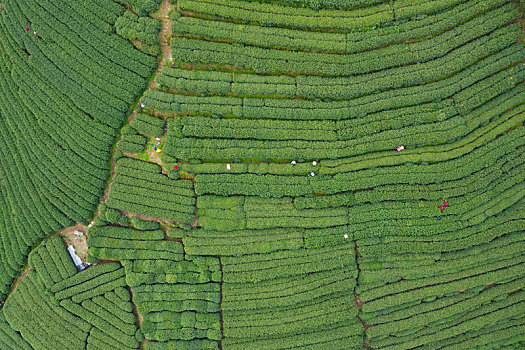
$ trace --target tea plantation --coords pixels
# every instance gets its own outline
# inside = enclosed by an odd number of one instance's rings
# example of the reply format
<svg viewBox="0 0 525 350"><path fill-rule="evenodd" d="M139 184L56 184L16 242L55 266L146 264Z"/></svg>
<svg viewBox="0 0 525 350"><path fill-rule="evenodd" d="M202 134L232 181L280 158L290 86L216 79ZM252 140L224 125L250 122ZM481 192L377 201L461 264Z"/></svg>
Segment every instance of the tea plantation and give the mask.
<svg viewBox="0 0 525 350"><path fill-rule="evenodd" d="M453 349L525 349L525 41L524 0L0 0L0 350L102 350L125 349L168 350L222 349L226 350Z"/></svg>

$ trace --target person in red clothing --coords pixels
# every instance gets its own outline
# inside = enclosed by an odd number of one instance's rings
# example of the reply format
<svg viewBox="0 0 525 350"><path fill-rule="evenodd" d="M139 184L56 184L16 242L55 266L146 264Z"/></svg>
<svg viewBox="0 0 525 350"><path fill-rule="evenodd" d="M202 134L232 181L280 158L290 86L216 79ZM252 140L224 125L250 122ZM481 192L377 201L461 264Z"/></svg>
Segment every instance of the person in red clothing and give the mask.
<svg viewBox="0 0 525 350"><path fill-rule="evenodd" d="M26 26L25 30L27 33L30 29L29 24L28 26Z"/></svg>

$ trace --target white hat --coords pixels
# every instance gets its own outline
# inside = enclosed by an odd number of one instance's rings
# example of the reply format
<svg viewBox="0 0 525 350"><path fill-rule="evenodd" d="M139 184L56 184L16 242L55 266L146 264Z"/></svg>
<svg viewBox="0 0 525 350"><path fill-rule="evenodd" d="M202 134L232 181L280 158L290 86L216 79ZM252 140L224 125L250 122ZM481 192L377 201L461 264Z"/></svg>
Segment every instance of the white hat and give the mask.
<svg viewBox="0 0 525 350"><path fill-rule="evenodd" d="M141 107L145 107L145 104L143 103L141 103Z"/></svg>
<svg viewBox="0 0 525 350"><path fill-rule="evenodd" d="M348 238L348 234L344 234L344 238L347 239Z"/></svg>
<svg viewBox="0 0 525 350"><path fill-rule="evenodd" d="M230 164L228 163L226 166L229 171L231 168Z"/></svg>
<svg viewBox="0 0 525 350"><path fill-rule="evenodd" d="M296 161L294 160L290 162L292 163L290 164L295 165L296 163Z"/></svg>
<svg viewBox="0 0 525 350"><path fill-rule="evenodd" d="M310 176L315 176L315 174L312 170L312 172L310 172Z"/></svg>
<svg viewBox="0 0 525 350"><path fill-rule="evenodd" d="M317 163L318 162L314 161L312 162L313 166L317 165Z"/></svg>

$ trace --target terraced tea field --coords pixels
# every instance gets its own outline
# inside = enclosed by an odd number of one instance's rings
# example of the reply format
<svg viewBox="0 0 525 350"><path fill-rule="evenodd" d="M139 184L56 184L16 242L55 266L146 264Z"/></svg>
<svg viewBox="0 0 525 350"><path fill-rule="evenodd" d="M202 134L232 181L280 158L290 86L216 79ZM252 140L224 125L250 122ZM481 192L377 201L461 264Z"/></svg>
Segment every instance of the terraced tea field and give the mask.
<svg viewBox="0 0 525 350"><path fill-rule="evenodd" d="M159 349L279 350L284 349L525 349L525 327L525 91L524 2L503 0L90 0L0 0L0 20L0 350L35 349ZM77 269L60 234L75 227L87 236L88 256Z"/></svg>

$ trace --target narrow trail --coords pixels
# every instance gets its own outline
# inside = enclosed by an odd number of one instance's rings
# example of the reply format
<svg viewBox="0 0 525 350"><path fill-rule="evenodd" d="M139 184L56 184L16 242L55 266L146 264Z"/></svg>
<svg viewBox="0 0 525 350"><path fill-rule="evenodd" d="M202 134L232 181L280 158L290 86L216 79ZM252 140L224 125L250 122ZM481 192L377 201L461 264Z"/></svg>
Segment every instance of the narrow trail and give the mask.
<svg viewBox="0 0 525 350"><path fill-rule="evenodd" d="M38 244L31 248L31 252L32 251L37 248L45 241L53 236L58 235L65 235L72 234L76 230L83 231L81 232L86 232L87 226L78 223L74 226L68 227L63 229L43 238ZM10 295L16 290L19 284L27 274L31 268L29 264L27 264L21 274L17 277L8 294L6 295L5 300L7 300Z"/></svg>
<svg viewBox="0 0 525 350"><path fill-rule="evenodd" d="M16 290L19 284L27 274L31 268L28 263L27 265L16 281L14 285L12 287L9 293L6 297L6 301L10 295Z"/></svg>
<svg viewBox="0 0 525 350"><path fill-rule="evenodd" d="M169 219L156 217L152 217L140 214L134 213L129 212L124 210L120 210L123 214L129 217L132 216L138 217L138 218L150 221L155 221L169 223L178 223L177 221Z"/></svg>
<svg viewBox="0 0 525 350"><path fill-rule="evenodd" d="M170 4L168 0L163 0L160 8L160 12L162 27L160 33L160 38L162 54L162 58L153 78L150 82L148 86L148 90L154 90L156 83L155 77L160 73L166 62L166 60L171 59L170 44L171 34L171 19L169 15L174 6Z"/></svg>
<svg viewBox="0 0 525 350"><path fill-rule="evenodd" d="M176 6L171 4L170 4L168 0L163 0L159 8L157 15L153 17L160 20L162 25L161 30L159 35L160 37L162 56L158 66L156 70L150 78L147 89L139 96L138 96L134 105L138 104L138 103L146 91L154 89L156 84L156 77L161 71L165 64L166 60L171 58L169 41L171 37L171 20L169 15L171 10ZM123 135L119 135L119 137L115 143L111 157L111 169L109 178L105 189L104 194L99 203L104 203L108 199L109 189L114 177L115 173L116 164L114 160L117 150L118 152L117 145ZM129 124L136 116L136 109L134 109L123 126L123 127ZM91 221L93 223L100 214L100 210L97 209ZM163 221L167 221L164 218Z"/></svg>
<svg viewBox="0 0 525 350"><path fill-rule="evenodd" d="M156 83L156 76L160 73L166 62L166 60L170 59L170 49L169 42L171 35L171 21L169 14L174 6L170 4L168 0L163 0L158 13L158 18L161 22L162 25L160 34L160 38L162 53L162 57L156 70L151 77L147 88L136 100L136 105L138 103L146 91L155 89ZM115 173L116 164L114 160L117 149L117 145L122 136L120 135L114 146L113 152L111 158L111 169L110 176L105 189L104 195L100 201L100 203L104 203L108 199L109 189L114 177ZM173 223L173 220L162 218L154 218L139 214L133 214L141 219L159 221L169 223ZM133 305L133 312L137 317L137 325L139 329L143 321L143 314L138 313L135 302ZM127 121L123 126L123 127L129 124L136 116L136 111L135 108L129 116ZM97 209L93 218L92 223L99 215L101 210ZM131 300L133 300L133 292L129 286L128 286L131 296ZM148 340L145 339L141 343L141 349ZM125 215L129 216L129 212L122 211Z"/></svg>
<svg viewBox="0 0 525 350"><path fill-rule="evenodd" d="M77 223L77 225L75 226L65 228L61 231L55 234L64 235L71 234L78 230L85 233L87 231L88 227L82 224Z"/></svg>
<svg viewBox="0 0 525 350"><path fill-rule="evenodd" d="M354 301L358 312L361 311L362 306L364 302L360 300L358 296L356 291L358 282L359 276L361 272L359 265L359 259L358 261L359 252L359 248L357 244L357 241L354 241L355 259L356 266L358 274L357 275L356 280L356 284L354 288ZM363 335L366 340L366 331L369 326L359 315L356 315L356 316L363 326ZM365 349L369 349L370 348L369 344L365 341L364 340L362 344Z"/></svg>

